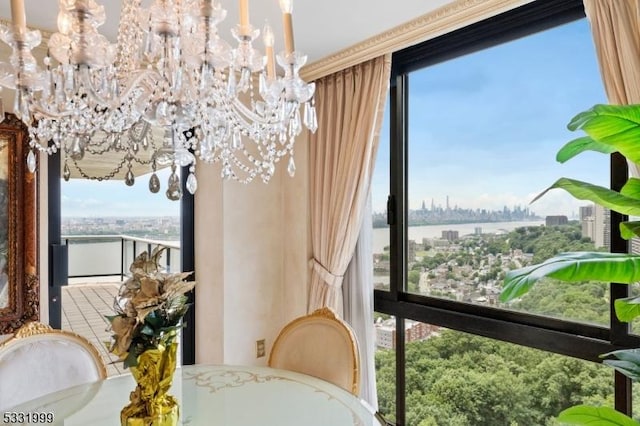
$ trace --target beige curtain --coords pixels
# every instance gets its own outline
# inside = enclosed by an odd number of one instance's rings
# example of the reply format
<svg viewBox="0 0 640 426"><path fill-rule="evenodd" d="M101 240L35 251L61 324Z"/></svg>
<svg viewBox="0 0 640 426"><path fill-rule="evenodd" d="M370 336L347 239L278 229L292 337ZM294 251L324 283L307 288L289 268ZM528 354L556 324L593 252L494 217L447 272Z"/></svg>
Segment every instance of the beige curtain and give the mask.
<svg viewBox="0 0 640 426"><path fill-rule="evenodd" d="M640 103L640 0L583 0L586 14L590 22L602 77L609 103L622 105ZM632 176L640 176L640 171L635 163L629 162L629 171Z"/></svg>
<svg viewBox="0 0 640 426"><path fill-rule="evenodd" d="M602 77L609 102L613 104L623 104L640 103L640 0L584 0L585 12L590 22Z"/></svg>
<svg viewBox="0 0 640 426"><path fill-rule="evenodd" d="M352 257L359 234L363 211L370 185L390 75L390 55L385 55L325 77L316 81L316 100L318 119L318 129L310 139L310 201L312 258L310 259L311 277L308 310L312 311L323 306L331 307L342 317L342 287L343 276Z"/></svg>

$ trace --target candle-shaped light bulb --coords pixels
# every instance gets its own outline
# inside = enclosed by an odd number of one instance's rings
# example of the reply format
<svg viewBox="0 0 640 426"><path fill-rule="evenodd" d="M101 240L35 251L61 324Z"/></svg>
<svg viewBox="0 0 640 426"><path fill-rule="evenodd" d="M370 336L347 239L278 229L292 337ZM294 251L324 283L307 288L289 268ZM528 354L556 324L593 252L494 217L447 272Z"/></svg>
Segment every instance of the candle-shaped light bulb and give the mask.
<svg viewBox="0 0 640 426"><path fill-rule="evenodd" d="M59 11L57 19L58 31L62 34L66 35L70 34L72 25L71 23L71 19L70 15L62 11Z"/></svg>
<svg viewBox="0 0 640 426"><path fill-rule="evenodd" d="M268 47L273 47L274 45L274 36L273 31L269 24L265 22L265 25L263 29L263 41L265 46Z"/></svg>
<svg viewBox="0 0 640 426"><path fill-rule="evenodd" d="M249 25L250 27L249 18L249 11L248 0L239 0L239 13L240 19L239 23L240 27L240 33L243 35L249 35Z"/></svg>
<svg viewBox="0 0 640 426"><path fill-rule="evenodd" d="M285 52L290 55L295 49L293 34L292 14L293 4L293 0L279 0L280 6L283 15L283 25L285 41Z"/></svg>
<svg viewBox="0 0 640 426"><path fill-rule="evenodd" d="M17 33L22 34L26 33L26 17L24 4L24 0L11 0L11 8L12 22L14 29Z"/></svg>
<svg viewBox="0 0 640 426"><path fill-rule="evenodd" d="M292 14L293 4L293 0L279 0L280 8L281 8L281 12L284 13Z"/></svg>
<svg viewBox="0 0 640 426"><path fill-rule="evenodd" d="M274 79L276 75L275 68L274 40L274 35L270 26L267 22L263 29L263 40L265 47L265 52L267 61L266 66L267 76L270 81Z"/></svg>

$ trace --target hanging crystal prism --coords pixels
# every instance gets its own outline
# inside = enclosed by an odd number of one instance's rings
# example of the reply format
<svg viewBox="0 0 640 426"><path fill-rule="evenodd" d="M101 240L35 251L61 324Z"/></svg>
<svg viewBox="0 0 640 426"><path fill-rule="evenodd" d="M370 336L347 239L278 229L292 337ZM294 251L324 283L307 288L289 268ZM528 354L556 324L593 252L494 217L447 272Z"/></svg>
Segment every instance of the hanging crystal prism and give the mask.
<svg viewBox="0 0 640 426"><path fill-rule="evenodd" d="M181 198L182 192L180 186L180 180L178 176L175 171L176 171L176 166L174 163L171 167L172 172L169 177L168 184L168 188L166 192L166 195L169 200L177 201Z"/></svg>
<svg viewBox="0 0 640 426"><path fill-rule="evenodd" d="M159 178L155 172L151 175L151 177L149 181L149 189L151 193L158 193L160 189L161 184Z"/></svg>
<svg viewBox="0 0 640 426"><path fill-rule="evenodd" d="M128 186L133 186L135 182L135 177L130 167L126 174L125 179L125 184Z"/></svg>
<svg viewBox="0 0 640 426"><path fill-rule="evenodd" d="M74 139L71 150L70 154L69 154L72 159L78 161L83 159L85 153L84 142L83 142L81 137L77 135Z"/></svg>
<svg viewBox="0 0 640 426"><path fill-rule="evenodd" d="M69 181L71 173L70 169L67 163L66 158L65 161L63 172L63 177L65 181Z"/></svg>
<svg viewBox="0 0 640 426"><path fill-rule="evenodd" d="M231 166L227 163L223 165L221 172L221 177L226 180L232 177L232 175Z"/></svg>
<svg viewBox="0 0 640 426"><path fill-rule="evenodd" d="M307 102L304 106L304 125L314 134L317 129L317 119L315 106Z"/></svg>
<svg viewBox="0 0 640 426"><path fill-rule="evenodd" d="M233 133L232 138L232 148L235 150L240 149L242 146L242 137L240 132L237 128Z"/></svg>
<svg viewBox="0 0 640 426"><path fill-rule="evenodd" d="M188 176L186 183L186 187L190 194L194 195L197 189L197 180L195 175L192 171Z"/></svg>
<svg viewBox="0 0 640 426"><path fill-rule="evenodd" d="M33 151L31 150L30 150L27 156L26 163L27 163L27 167L29 172L34 173L36 169L36 157Z"/></svg>
<svg viewBox="0 0 640 426"><path fill-rule="evenodd" d="M290 156L289 159L287 170L290 177L294 177L296 169L295 162L293 156Z"/></svg>

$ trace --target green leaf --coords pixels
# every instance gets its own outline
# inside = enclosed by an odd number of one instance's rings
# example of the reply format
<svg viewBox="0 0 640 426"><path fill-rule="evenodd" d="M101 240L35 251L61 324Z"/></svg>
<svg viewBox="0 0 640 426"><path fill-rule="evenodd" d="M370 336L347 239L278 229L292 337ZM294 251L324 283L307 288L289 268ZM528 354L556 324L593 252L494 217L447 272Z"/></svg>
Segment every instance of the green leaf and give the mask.
<svg viewBox="0 0 640 426"><path fill-rule="evenodd" d="M539 199L551 189L562 189L568 192L574 197L581 200L588 200L621 213L634 216L640 216L640 199L632 198L607 188L568 178L560 178L552 185L534 198L533 202Z"/></svg>
<svg viewBox="0 0 640 426"><path fill-rule="evenodd" d="M162 326L162 318L159 316L157 311L151 311L145 318L145 323L152 327L154 329L159 327Z"/></svg>
<svg viewBox="0 0 640 426"><path fill-rule="evenodd" d="M637 382L640 378L640 367L636 364L625 361L613 360L604 360L603 363L613 368L630 379L634 382Z"/></svg>
<svg viewBox="0 0 640 426"><path fill-rule="evenodd" d="M616 151L616 149L610 145L599 142L588 136L584 136L573 140L564 145L558 152L556 156L556 161L563 163L583 152L588 151L594 151L609 154Z"/></svg>
<svg viewBox="0 0 640 426"><path fill-rule="evenodd" d="M133 367L137 366L137 360L138 354L134 351L129 351L129 352L123 363L123 366L126 370L126 368Z"/></svg>
<svg viewBox="0 0 640 426"><path fill-rule="evenodd" d="M634 297L618 299L614 301L616 315L620 321L629 322L640 315L640 298Z"/></svg>
<svg viewBox="0 0 640 426"><path fill-rule="evenodd" d="M583 405L578 405L562 411L558 417L558 421L562 423L574 425L605 426L638 426L640 424L629 417L609 407L599 407Z"/></svg>
<svg viewBox="0 0 640 426"><path fill-rule="evenodd" d="M640 235L640 222L636 221L631 222L621 222L619 226L621 234L621 237L627 240Z"/></svg>
<svg viewBox="0 0 640 426"><path fill-rule="evenodd" d="M620 350L601 355L601 357L614 356L618 359L608 359L603 361L603 363L615 369L631 379L632 381L637 382L640 378L640 349L623 349L625 350Z"/></svg>
<svg viewBox="0 0 640 426"><path fill-rule="evenodd" d="M640 178L630 177L622 188L619 193L627 197L637 199L640 203Z"/></svg>
<svg viewBox="0 0 640 426"><path fill-rule="evenodd" d="M577 282L590 280L598 281L624 283L629 284L640 280L640 256L627 254L596 252L569 252L560 254L541 263L510 271L506 273L503 289L500 296L501 302L506 302L519 297L528 292L535 282L544 277L554 278L562 281Z"/></svg>
<svg viewBox="0 0 640 426"><path fill-rule="evenodd" d="M149 336L153 336L154 334L154 329L150 327L148 326L150 325L145 324L140 331L140 333Z"/></svg>
<svg viewBox="0 0 640 426"><path fill-rule="evenodd" d="M640 139L640 105L604 105L600 104L595 106L590 109L575 116L568 125L569 130L582 129L597 142L609 145L628 159L636 163L640 161L640 145L638 142Z"/></svg>

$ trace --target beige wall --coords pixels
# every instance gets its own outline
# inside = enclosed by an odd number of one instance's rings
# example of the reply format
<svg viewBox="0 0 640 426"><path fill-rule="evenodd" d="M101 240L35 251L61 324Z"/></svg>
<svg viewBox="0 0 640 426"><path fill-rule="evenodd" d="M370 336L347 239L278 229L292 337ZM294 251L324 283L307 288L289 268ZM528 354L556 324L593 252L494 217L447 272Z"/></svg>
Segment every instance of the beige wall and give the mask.
<svg viewBox="0 0 640 426"><path fill-rule="evenodd" d="M246 185L235 182L223 182L219 176L219 165L199 165L197 172L199 185L196 195L195 230L197 284L196 289L196 363L266 364L268 357L256 358L256 340L266 339L267 355L278 332L285 323L306 311L307 253L307 142L305 137L297 141L296 165L297 169L294 179L286 173L287 160L283 159L273 179L266 185L259 180Z"/></svg>

